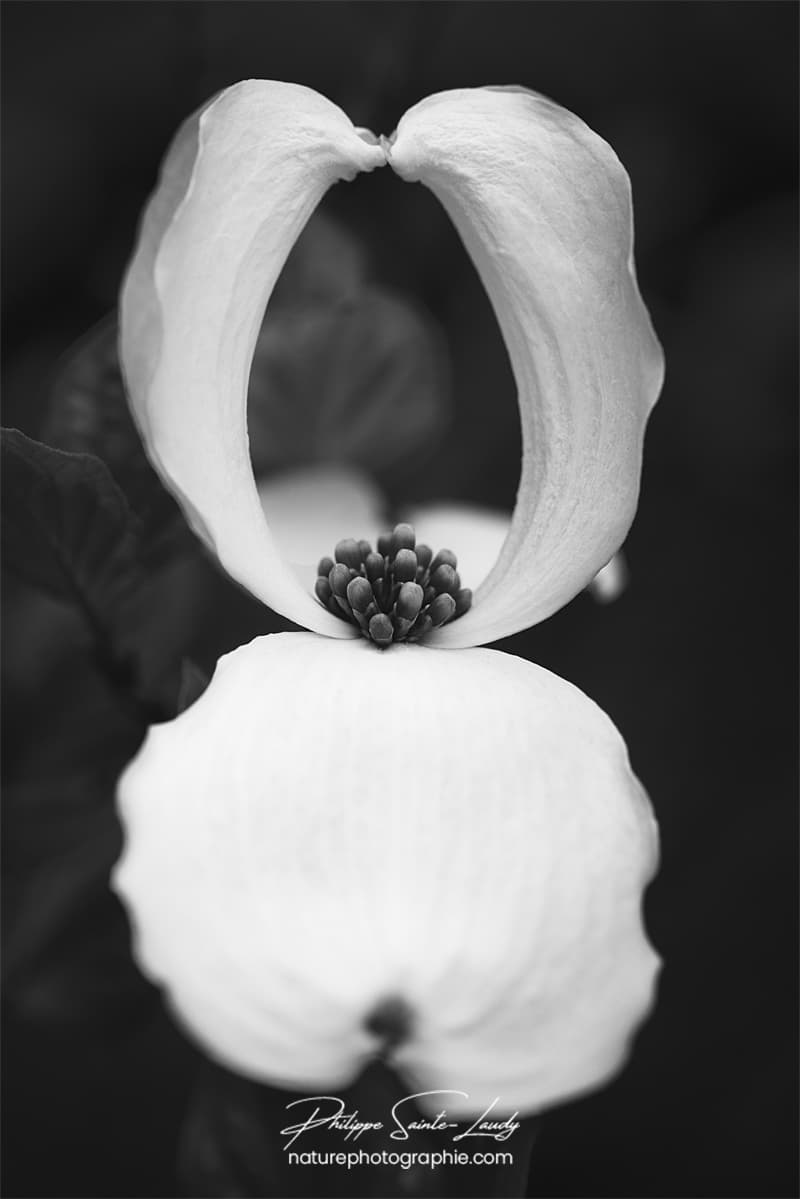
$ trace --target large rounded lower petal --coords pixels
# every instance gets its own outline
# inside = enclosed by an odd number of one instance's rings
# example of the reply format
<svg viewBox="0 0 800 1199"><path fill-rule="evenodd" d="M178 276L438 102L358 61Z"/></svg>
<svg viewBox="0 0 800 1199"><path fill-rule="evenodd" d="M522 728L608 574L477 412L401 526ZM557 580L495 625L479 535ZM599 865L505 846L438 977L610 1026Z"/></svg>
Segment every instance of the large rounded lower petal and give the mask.
<svg viewBox="0 0 800 1199"><path fill-rule="evenodd" d="M608 718L576 688L538 667L496 651L472 650L454 654L423 647L396 647L383 654L364 641L345 643L302 634L263 637L221 659L208 691L175 722L154 728L119 784L126 845L114 881L132 916L137 955L145 972L165 986L174 1009L211 1055L247 1076L305 1090L344 1085L382 1045L367 1022L386 1000L401 1000L410 1015L408 1034L390 1059L415 1090L451 1089L447 1109L470 1115L497 1097L501 1110L533 1110L603 1082L624 1061L633 1031L649 1008L658 960L643 934L640 899L657 861L656 831L647 799L631 772L624 744Z"/></svg>
<svg viewBox="0 0 800 1199"><path fill-rule="evenodd" d="M361 137L342 111L308 87L253 79L227 89L181 128L163 165L159 185L146 211L121 297L120 355L133 411L152 461L182 504L196 531L211 545L228 573L271 607L308 627L335 637L350 637L354 631L315 602L282 559L263 516L250 463L246 422L247 384L255 343L269 296L292 246L323 194L337 181L384 164L383 150Z"/></svg>
<svg viewBox="0 0 800 1199"><path fill-rule="evenodd" d="M543 97L519 88L482 88L444 92L425 99L405 114L386 147L391 165L404 179L425 183L440 200L456 226L490 296L507 345L517 385L524 454L517 503L509 535L492 573L477 593L471 611L431 637L441 647L471 646L512 634L549 616L581 590L619 548L634 516L638 495L644 427L663 380L663 357L637 286L633 262L632 210L629 178L610 146L571 113ZM493 397L487 395L486 418L491 421Z"/></svg>

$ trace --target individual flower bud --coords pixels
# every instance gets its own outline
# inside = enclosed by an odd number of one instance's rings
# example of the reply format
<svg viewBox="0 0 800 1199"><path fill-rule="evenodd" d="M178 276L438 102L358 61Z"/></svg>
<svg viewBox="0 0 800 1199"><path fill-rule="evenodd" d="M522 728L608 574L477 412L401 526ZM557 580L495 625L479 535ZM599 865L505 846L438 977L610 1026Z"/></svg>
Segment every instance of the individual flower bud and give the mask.
<svg viewBox="0 0 800 1199"><path fill-rule="evenodd" d="M455 617L460 616L471 608L472 600L472 591L468 588L461 588L455 597L456 601Z"/></svg>
<svg viewBox="0 0 800 1199"><path fill-rule="evenodd" d="M355 570L360 568L362 561L361 551L358 542L351 538L340 541L335 547L334 556L337 563L342 563Z"/></svg>
<svg viewBox="0 0 800 1199"><path fill-rule="evenodd" d="M391 551L395 555L402 549L414 549L416 540L414 528L409 524L401 523L396 525L391 535Z"/></svg>
<svg viewBox="0 0 800 1199"><path fill-rule="evenodd" d="M398 616L407 621L413 621L418 614L423 602L423 589L417 584L413 582L405 582L401 587L395 606Z"/></svg>
<svg viewBox="0 0 800 1199"><path fill-rule="evenodd" d="M438 628L452 618L455 612L456 606L456 602L451 595L446 592L437 596L431 604L428 610L433 626Z"/></svg>
<svg viewBox="0 0 800 1199"><path fill-rule="evenodd" d="M370 583L364 578L359 576L351 580L348 584L346 592L347 599L354 611L361 612L365 612L373 597L373 592Z"/></svg>
<svg viewBox="0 0 800 1199"><path fill-rule="evenodd" d="M448 564L442 564L431 574L431 585L436 593L450 592L457 588L458 584L458 577L456 572L452 566Z"/></svg>
<svg viewBox="0 0 800 1199"><path fill-rule="evenodd" d="M344 597L351 578L351 569L342 563L337 563L330 572L329 576L329 580L333 593L337 596Z"/></svg>
<svg viewBox="0 0 800 1199"><path fill-rule="evenodd" d="M382 613L379 613L372 617L369 623L369 633L371 640L380 647L384 648L391 644L394 634L393 626L388 616Z"/></svg>
<svg viewBox="0 0 800 1199"><path fill-rule="evenodd" d="M385 568L385 562L383 554L373 552L368 554L365 560L365 569L367 578L372 583L383 577Z"/></svg>
<svg viewBox="0 0 800 1199"><path fill-rule="evenodd" d="M413 550L405 548L399 550L395 558L394 567L394 573L395 581L401 583L414 581L417 571L417 557Z"/></svg>
<svg viewBox="0 0 800 1199"><path fill-rule="evenodd" d="M457 557L453 552L448 549L443 549L437 552L430 564L429 570L432 578L439 567L446 565L454 570L457 566Z"/></svg>
<svg viewBox="0 0 800 1199"><path fill-rule="evenodd" d="M329 579L322 577L317 577L315 584L315 594L320 601L327 606L333 594Z"/></svg>

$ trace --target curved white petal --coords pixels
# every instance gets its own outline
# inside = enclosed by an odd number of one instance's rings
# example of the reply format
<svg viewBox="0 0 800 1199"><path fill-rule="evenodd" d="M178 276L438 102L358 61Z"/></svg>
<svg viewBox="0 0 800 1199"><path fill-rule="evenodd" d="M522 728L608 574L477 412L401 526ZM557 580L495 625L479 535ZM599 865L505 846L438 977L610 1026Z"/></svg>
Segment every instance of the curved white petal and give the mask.
<svg viewBox="0 0 800 1199"><path fill-rule="evenodd" d="M455 503L437 503L408 509L402 517L414 527L418 541L431 545L436 550L447 547L457 553L459 574L463 585L473 590L487 578L499 556L509 531L512 516L507 512L475 506ZM624 554L620 551L614 555L589 583L589 591L599 603L609 603L618 598L627 586L629 573Z"/></svg>
<svg viewBox="0 0 800 1199"><path fill-rule="evenodd" d="M353 467L317 465L283 472L258 481L258 492L278 548L285 561L289 562L303 585L310 591L314 589L319 559L332 555L337 542L345 536L368 540L375 546L379 534L385 530L385 498L371 478Z"/></svg>
<svg viewBox="0 0 800 1199"><path fill-rule="evenodd" d="M283 561L265 522L252 474L246 428L247 382L255 341L268 298L291 247L324 193L333 183L385 163L383 149L360 136L342 111L311 89L289 84L252 80L228 88L182 127L167 157L157 189L144 216L137 247L122 291L120 353L133 411L154 464L182 504L197 531L208 541L229 573L271 607L307 627L335 637L350 637L355 631L319 606Z"/></svg>
<svg viewBox="0 0 800 1199"><path fill-rule="evenodd" d="M208 691L176 721L153 729L119 785L127 845L113 882L132 913L138 961L165 989L183 1021L212 1055L247 1076L301 1089L334 1088L348 1082L381 1045L364 1025L381 1001L399 997L411 1011L411 1031L391 1059L415 1090L455 1089L447 1108L470 1115L496 1097L502 1110L534 1110L605 1081L624 1061L632 1033L649 1008L658 961L642 930L640 896L657 863L657 836L648 801L630 769L624 743L607 717L577 689L537 666L494 651L474 650L455 655L423 647L396 647L384 654L363 641L344 643L300 633L261 638L222 659Z"/></svg>
<svg viewBox="0 0 800 1199"><path fill-rule="evenodd" d="M632 256L632 214L629 178L610 147L578 118L543 97L522 89L486 89L448 91L425 99L406 113L386 148L391 165L405 179L425 183L440 200L456 226L490 296L507 345L517 383L523 441L523 458L518 498L510 532L497 564L465 616L433 635L432 642L446 648L484 643L518 631L549 616L582 589L618 549L631 523L637 503L644 427L663 380L663 357L637 287ZM487 419L491 419L491 397L487 397Z"/></svg>

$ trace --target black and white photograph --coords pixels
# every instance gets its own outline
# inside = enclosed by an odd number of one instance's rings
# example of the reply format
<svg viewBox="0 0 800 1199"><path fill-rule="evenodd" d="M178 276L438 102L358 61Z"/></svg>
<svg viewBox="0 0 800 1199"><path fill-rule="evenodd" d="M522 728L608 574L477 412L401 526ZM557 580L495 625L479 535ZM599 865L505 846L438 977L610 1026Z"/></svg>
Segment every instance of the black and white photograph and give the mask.
<svg viewBox="0 0 800 1199"><path fill-rule="evenodd" d="M798 335L798 4L782 0L3 0L2 27L2 1195L10 1199L796 1199L798 1178L797 459Z"/></svg>

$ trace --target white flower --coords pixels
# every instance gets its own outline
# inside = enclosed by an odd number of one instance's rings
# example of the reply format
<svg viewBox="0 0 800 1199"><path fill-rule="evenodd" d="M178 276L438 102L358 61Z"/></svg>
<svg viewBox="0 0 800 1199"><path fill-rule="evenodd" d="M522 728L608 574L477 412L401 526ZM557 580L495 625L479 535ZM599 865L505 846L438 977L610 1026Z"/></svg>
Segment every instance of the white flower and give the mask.
<svg viewBox="0 0 800 1199"><path fill-rule="evenodd" d="M533 1110L602 1082L623 1062L633 1032L649 1008L658 961L641 928L641 895L657 864L657 836L648 801L630 769L624 744L608 718L576 688L533 664L479 646L547 618L586 585L618 550L636 510L644 426L662 381L662 357L634 279L629 180L610 148L574 115L521 88L461 90L431 96L406 113L391 139L375 139L319 94L291 84L250 81L231 87L182 126L145 217L122 297L121 354L132 406L152 460L226 570L265 603L312 631L259 638L221 660L208 691L176 721L153 729L119 785L127 845L114 880L132 915L138 959L209 1053L246 1075L286 1086L330 1089L351 1080L374 1053L383 1051L418 1090L459 1090L447 1109L472 1114L497 1097L502 1109ZM248 455L245 391L255 339L271 289L302 226L332 182L388 164L403 178L430 186L454 221L492 300L515 369L523 436L523 462L516 508L500 555L467 613L412 645L380 651L312 597L281 555L263 514Z"/></svg>

